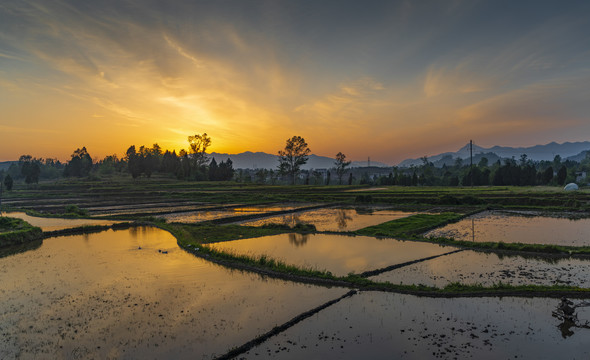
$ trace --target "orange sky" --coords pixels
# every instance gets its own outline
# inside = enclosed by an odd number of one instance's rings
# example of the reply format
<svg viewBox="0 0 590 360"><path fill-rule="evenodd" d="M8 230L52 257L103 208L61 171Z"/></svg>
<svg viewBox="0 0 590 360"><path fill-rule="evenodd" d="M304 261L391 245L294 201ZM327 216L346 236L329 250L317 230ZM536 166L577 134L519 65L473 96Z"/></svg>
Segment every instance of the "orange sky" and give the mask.
<svg viewBox="0 0 590 360"><path fill-rule="evenodd" d="M478 145L526 146L554 141L584 141L590 132L590 65L589 22L584 2L572 2L560 8L535 1L535 8L504 2L373 2L369 5L352 2L296 3L285 1L224 4L181 2L165 7L122 0L107 8L87 2L30 0L0 4L0 160L14 160L23 154L67 160L74 149L85 146L95 159L114 153L121 156L129 146L158 144L166 149L187 148L187 136L207 132L213 141L210 151L229 153L257 150L275 154L293 134L303 136L316 155L333 156L341 150L352 160L370 159L392 164L408 158L456 150L473 138Z"/></svg>

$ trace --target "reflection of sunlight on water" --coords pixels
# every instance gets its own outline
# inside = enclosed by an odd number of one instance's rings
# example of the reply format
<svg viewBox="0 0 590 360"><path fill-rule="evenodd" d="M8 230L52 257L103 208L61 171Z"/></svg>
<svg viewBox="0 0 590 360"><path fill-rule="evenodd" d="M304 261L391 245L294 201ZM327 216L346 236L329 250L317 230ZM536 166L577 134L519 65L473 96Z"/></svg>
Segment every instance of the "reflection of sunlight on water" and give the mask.
<svg viewBox="0 0 590 360"><path fill-rule="evenodd" d="M2 286L2 303L0 319L4 339L12 339L0 343L0 352L4 358L16 358L18 353L25 358L37 358L49 354L57 358L68 358L81 348L88 358L108 358L111 351L118 354L133 352L133 357L180 358L211 358L245 342L287 320L343 293L343 289L329 289L269 279L262 281L258 275L230 271L195 257L178 248L175 237L160 229L144 227L90 234L46 239L40 247L0 259L0 282ZM166 255L157 250L168 250Z"/></svg>
<svg viewBox="0 0 590 360"><path fill-rule="evenodd" d="M443 256L423 262L414 264L375 276L370 279L381 281L388 281L392 283L420 283L431 286L443 287L452 282L459 282L467 284L481 284L485 286L491 286L500 282L512 285L575 285L583 287L590 287L590 273L588 269L590 265L590 260L572 259L552 259L526 258L519 256L502 256L492 253L484 253L468 250Z"/></svg>
<svg viewBox="0 0 590 360"><path fill-rule="evenodd" d="M288 264L300 265L309 264L315 268L324 269L339 275L345 275L351 272L360 272L440 254L454 250L455 248L422 242L400 241L392 239L380 240L372 237L358 236L349 236L330 234L283 234L250 239L246 239L208 244L214 248L239 254L250 254L254 256L266 255L276 259L282 259Z"/></svg>
<svg viewBox="0 0 590 360"><path fill-rule="evenodd" d="M519 242L531 244L548 244L582 246L590 245L587 235L590 231L590 219L586 218L575 220L564 218L545 216L523 216L516 214L509 214L491 211L486 211L441 228L429 231L425 236L444 236L453 237L457 240L484 242Z"/></svg>
<svg viewBox="0 0 590 360"><path fill-rule="evenodd" d="M286 224L292 227L300 223L314 225L318 231L354 231L366 227L409 216L415 214L409 212L386 210L378 210L366 211L362 208L352 209L328 208L307 211L285 216L279 216L241 223L242 225L253 226L259 226L267 224Z"/></svg>
<svg viewBox="0 0 590 360"><path fill-rule="evenodd" d="M119 222L117 221L105 220L81 219L47 218L31 216L23 212L2 212L2 216L18 218L23 220L34 226L40 227L44 231L52 231L88 225L111 225Z"/></svg>

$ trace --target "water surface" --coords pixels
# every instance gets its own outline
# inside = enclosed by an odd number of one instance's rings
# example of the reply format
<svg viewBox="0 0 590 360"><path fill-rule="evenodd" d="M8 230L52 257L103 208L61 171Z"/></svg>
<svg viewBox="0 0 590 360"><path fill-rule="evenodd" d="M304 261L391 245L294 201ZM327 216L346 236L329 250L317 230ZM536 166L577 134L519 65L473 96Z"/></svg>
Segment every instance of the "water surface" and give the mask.
<svg viewBox="0 0 590 360"><path fill-rule="evenodd" d="M364 208L349 209L329 208L320 209L297 213L290 214L262 219L255 221L245 222L241 225L255 226L259 226L267 224L285 224L293 227L298 224L313 224L318 231L354 231L362 228L413 215L415 213L391 210L376 210Z"/></svg>
<svg viewBox="0 0 590 360"><path fill-rule="evenodd" d="M486 211L464 219L460 221L426 233L425 236L439 236L452 237L458 240L481 242L499 242L512 243L517 242L522 243L549 244L579 246L590 246L590 239L588 235L590 231L590 218L570 219L563 217L541 216L534 216L530 214L507 213L490 211Z"/></svg>
<svg viewBox="0 0 590 360"><path fill-rule="evenodd" d="M344 289L330 289L262 278L256 275L229 270L209 263L178 248L175 239L168 233L154 228L138 228L79 236L48 238L35 250L0 258L0 354L1 359L28 358L56 359L65 358L97 358L150 359L175 358L206 359L225 353L228 349L242 344L301 313L343 294Z"/></svg>
<svg viewBox="0 0 590 360"><path fill-rule="evenodd" d="M538 258L526 258L519 256L500 256L493 253L482 253L467 250L396 269L370 278L376 281L388 281L395 284L422 284L431 286L442 287L452 282L458 282L466 284L481 284L487 287L501 282L505 284L518 285L569 285L583 287L590 287L590 260Z"/></svg>
<svg viewBox="0 0 590 360"><path fill-rule="evenodd" d="M235 207L228 209L206 211L208 210L198 211L193 211L169 214L163 214L157 216L164 218L169 222L194 223L213 220L230 217L237 216L257 214L263 214L269 212L291 210L299 207L302 205L254 205L252 206L245 206Z"/></svg>
<svg viewBox="0 0 590 360"><path fill-rule="evenodd" d="M248 352L245 357L249 359L261 358L286 359L432 359L436 358L453 359L584 359L590 355L588 344L590 330L565 326L550 314L559 303L559 299L539 298L482 298L436 299L389 293L365 292L340 302L309 318ZM590 311L586 308L580 308L578 315L580 319L590 320Z"/></svg>
<svg viewBox="0 0 590 360"><path fill-rule="evenodd" d="M88 225L111 225L118 222L117 221L105 220L81 219L46 218L30 216L23 212L3 212L1 216L4 216L21 219L34 226L40 227L44 231L52 231Z"/></svg>
<svg viewBox="0 0 590 360"><path fill-rule="evenodd" d="M293 233L207 244L217 249L238 254L246 254L254 256L267 255L272 258L277 259L289 264L321 270L327 270L336 275L346 275L351 272L359 273L409 261L441 254L455 250L457 248L422 242L404 241L392 239L378 239L373 237L359 236L350 236L331 234L297 234Z"/></svg>

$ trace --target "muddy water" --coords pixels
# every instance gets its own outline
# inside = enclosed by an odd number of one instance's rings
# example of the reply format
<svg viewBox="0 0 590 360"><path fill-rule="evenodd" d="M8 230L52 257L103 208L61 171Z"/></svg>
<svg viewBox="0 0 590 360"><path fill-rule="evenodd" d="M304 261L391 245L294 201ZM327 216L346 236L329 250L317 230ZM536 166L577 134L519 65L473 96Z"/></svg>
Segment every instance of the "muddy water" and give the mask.
<svg viewBox="0 0 590 360"><path fill-rule="evenodd" d="M219 219L229 217L256 214L261 214L269 212L289 210L297 208L296 204L292 206L288 205L283 206L277 205L273 205L269 206L253 206L237 207L224 210L202 211L194 211L170 214L163 214L157 216L164 218L169 222L194 223Z"/></svg>
<svg viewBox="0 0 590 360"><path fill-rule="evenodd" d="M573 285L583 287L590 287L590 260L524 258L520 256L501 256L491 253L480 253L472 251L463 251L404 267L372 277L371 279L377 281L387 281L397 284L422 284L432 286L443 287L452 282L460 282L466 284L480 284L488 286L501 282L505 284L518 285L555 285Z"/></svg>
<svg viewBox="0 0 590 360"><path fill-rule="evenodd" d="M577 328L559 328L560 321L552 317L551 313L558 304L559 299L493 298L432 299L406 295L371 292L360 294L335 304L253 349L246 354L246 358L300 359L304 358L371 359L430 359L437 358L448 359L463 358L486 359L577 359L588 358L590 351L587 340L590 335L590 330ZM583 308L577 313L580 319L590 320L590 308Z"/></svg>
<svg viewBox="0 0 590 360"><path fill-rule="evenodd" d="M314 287L275 280L263 279L256 275L230 271L190 255L177 247L175 239L167 232L150 228L139 228L134 230L110 231L84 236L61 237L46 239L38 249L0 259L0 358L9 359L18 357L51 359L68 358L206 358L225 353L229 348L237 346L311 308L343 294L345 290Z"/></svg>
<svg viewBox="0 0 590 360"><path fill-rule="evenodd" d="M380 240L372 237L335 235L329 234L283 234L279 235L208 244L210 246L222 250L234 253L258 256L264 254L289 264L321 270L327 270L336 275L346 275L350 272L358 273L444 253L456 250L452 247L444 247L439 245L421 242L403 241L388 239Z"/></svg>
<svg viewBox="0 0 590 360"><path fill-rule="evenodd" d="M44 231L52 231L88 225L111 225L118 222L117 221L103 220L79 219L46 218L30 216L23 212L3 212L2 216L18 218L23 220L34 226L40 227Z"/></svg>
<svg viewBox="0 0 590 360"><path fill-rule="evenodd" d="M497 242L502 241L508 243L518 242L523 243L548 244L583 246L590 245L590 239L588 235L590 231L590 218L572 220L565 218L545 216L533 216L514 213L507 213L486 211L460 221L426 233L426 236L439 236L452 237L458 240L481 242Z"/></svg>
<svg viewBox="0 0 590 360"><path fill-rule="evenodd" d="M299 223L304 224L311 224L315 225L318 231L354 231L366 227L409 216L414 213L399 211L387 210L353 209L340 209L328 208L274 217L244 223L241 225L258 226L266 224L285 224L292 227Z"/></svg>

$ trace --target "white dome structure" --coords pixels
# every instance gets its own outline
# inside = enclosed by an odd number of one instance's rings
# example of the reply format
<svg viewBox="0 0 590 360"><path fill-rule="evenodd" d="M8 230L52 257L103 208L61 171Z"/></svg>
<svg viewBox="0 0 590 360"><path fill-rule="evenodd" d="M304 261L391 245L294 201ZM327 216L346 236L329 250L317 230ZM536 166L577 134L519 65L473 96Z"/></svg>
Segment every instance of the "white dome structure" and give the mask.
<svg viewBox="0 0 590 360"><path fill-rule="evenodd" d="M579 189L578 185L574 183L568 183L564 188L565 191L574 191Z"/></svg>

